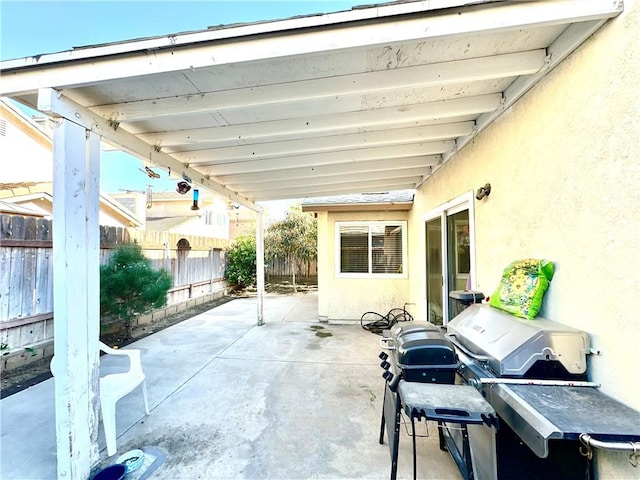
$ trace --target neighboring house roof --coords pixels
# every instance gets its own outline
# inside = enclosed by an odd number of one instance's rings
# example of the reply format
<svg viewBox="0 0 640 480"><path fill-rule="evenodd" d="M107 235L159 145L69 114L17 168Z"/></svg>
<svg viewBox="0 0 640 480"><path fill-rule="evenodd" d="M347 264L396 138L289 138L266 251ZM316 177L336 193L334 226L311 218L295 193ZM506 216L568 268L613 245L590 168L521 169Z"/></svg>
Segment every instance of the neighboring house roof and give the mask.
<svg viewBox="0 0 640 480"><path fill-rule="evenodd" d="M413 204L414 190L404 190L400 191L344 195L303 199L301 203L303 211L334 211L397 210L410 210Z"/></svg>
<svg viewBox="0 0 640 480"><path fill-rule="evenodd" d="M53 186L51 182L43 183L26 183L0 184L0 197L4 203L19 206L37 213L41 216L51 216L53 209L53 197L52 192ZM142 226L142 222L134 215L125 208L105 194L101 192L100 197L100 212L112 219L120 226L137 227ZM100 220L105 220L104 217Z"/></svg>
<svg viewBox="0 0 640 480"><path fill-rule="evenodd" d="M52 140L46 123L47 119L43 116L38 119L32 118L27 115L12 102L4 98L0 98L0 110L4 118L14 124L17 128L34 141L47 148L52 148Z"/></svg>
<svg viewBox="0 0 640 480"><path fill-rule="evenodd" d="M17 204L14 204L10 202L0 200L0 214L18 215L28 217L36 217L41 218L50 216L49 215L41 211Z"/></svg>

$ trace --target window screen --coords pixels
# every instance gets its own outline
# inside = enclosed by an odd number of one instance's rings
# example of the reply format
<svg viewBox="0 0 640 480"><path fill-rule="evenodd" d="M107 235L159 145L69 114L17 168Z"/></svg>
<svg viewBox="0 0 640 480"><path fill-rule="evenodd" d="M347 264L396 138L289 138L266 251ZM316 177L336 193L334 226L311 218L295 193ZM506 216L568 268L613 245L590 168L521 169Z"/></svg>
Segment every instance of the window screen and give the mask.
<svg viewBox="0 0 640 480"><path fill-rule="evenodd" d="M368 226L342 226L340 229L341 273L369 273L368 260L369 242L368 237L369 235Z"/></svg>
<svg viewBox="0 0 640 480"><path fill-rule="evenodd" d="M403 245L404 225L399 223L373 222L358 224L338 225L339 236L340 266L340 273L385 274L400 274L404 272L403 262L404 258Z"/></svg>

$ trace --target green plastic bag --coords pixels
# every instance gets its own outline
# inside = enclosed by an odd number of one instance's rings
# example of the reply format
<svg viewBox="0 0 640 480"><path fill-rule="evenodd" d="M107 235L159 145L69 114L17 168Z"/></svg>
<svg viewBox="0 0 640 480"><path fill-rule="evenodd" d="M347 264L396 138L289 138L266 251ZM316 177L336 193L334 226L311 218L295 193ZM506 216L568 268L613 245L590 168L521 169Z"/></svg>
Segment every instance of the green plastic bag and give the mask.
<svg viewBox="0 0 640 480"><path fill-rule="evenodd" d="M519 317L531 320L535 318L541 307L544 295L554 274L554 266L552 262L546 260L522 259L514 262L504 269L502 278L496 290L489 299L489 304L494 307L508 312Z"/></svg>

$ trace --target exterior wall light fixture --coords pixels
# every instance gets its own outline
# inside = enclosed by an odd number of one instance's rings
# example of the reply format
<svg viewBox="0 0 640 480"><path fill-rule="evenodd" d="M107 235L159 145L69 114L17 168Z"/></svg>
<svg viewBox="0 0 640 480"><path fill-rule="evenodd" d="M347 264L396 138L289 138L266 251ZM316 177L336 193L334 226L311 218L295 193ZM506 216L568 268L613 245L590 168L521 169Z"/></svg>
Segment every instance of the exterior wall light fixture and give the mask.
<svg viewBox="0 0 640 480"><path fill-rule="evenodd" d="M484 198L489 196L491 192L491 187L490 183L486 183L483 187L481 187L477 190L475 198L479 201L484 199Z"/></svg>

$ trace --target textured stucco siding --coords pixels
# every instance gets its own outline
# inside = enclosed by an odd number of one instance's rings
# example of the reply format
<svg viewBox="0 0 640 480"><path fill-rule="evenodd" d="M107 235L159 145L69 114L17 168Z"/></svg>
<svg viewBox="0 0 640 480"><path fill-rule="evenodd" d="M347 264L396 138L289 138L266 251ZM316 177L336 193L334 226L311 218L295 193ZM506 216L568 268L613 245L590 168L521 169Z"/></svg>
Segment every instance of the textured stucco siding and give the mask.
<svg viewBox="0 0 640 480"><path fill-rule="evenodd" d="M324 320L359 320L363 313L367 311L375 311L385 314L390 308L399 307L408 302L409 288L408 276L404 278L336 278L335 243L335 223L343 221L407 221L407 212L377 212L335 213L319 212L318 217L318 238L327 240L318 243L318 313L320 318ZM410 274L412 268L409 261L408 269ZM411 312L411 306L406 308Z"/></svg>
<svg viewBox="0 0 640 480"><path fill-rule="evenodd" d="M640 311L638 302L640 287L640 78L640 7L637 1L625 1L625 12L606 25L513 106L457 156L443 167L418 191L411 215L410 257L424 258L420 215L457 196L490 182L493 188L489 198L474 203L475 219L477 288L489 295L497 286L503 268L515 259L530 257L548 259L555 263L556 273L545 299L541 316L579 328L589 333L594 348L602 351L602 355L589 357L590 379L602 383L602 391L636 409L640 409ZM598 455L598 478L640 478L638 470L631 467L626 454L602 454ZM424 298L424 278L411 278L411 296ZM412 269L412 276L425 274Z"/></svg>

